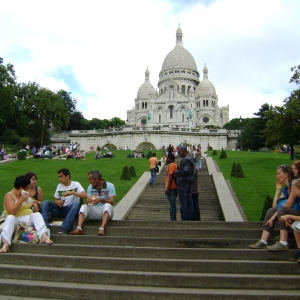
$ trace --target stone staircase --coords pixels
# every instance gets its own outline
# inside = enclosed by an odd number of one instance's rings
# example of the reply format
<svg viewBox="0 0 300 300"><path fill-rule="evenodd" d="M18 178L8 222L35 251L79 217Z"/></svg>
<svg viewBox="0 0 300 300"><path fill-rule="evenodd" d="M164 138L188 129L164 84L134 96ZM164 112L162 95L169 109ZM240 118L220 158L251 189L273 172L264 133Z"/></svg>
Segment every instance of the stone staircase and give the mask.
<svg viewBox="0 0 300 300"><path fill-rule="evenodd" d="M154 188L149 184L146 188L129 214L126 219L129 220L143 220L147 219L156 220L169 220L169 211L167 198L164 193L166 164L156 179L156 184ZM224 219L212 178L208 172L205 160L203 161L202 171L198 172L199 180L199 202L201 218L202 221L223 221ZM180 219L180 208L178 196L176 201L177 209L177 219Z"/></svg>
<svg viewBox="0 0 300 300"><path fill-rule="evenodd" d="M85 236L58 235L59 227L51 227L51 237L56 244L49 246L37 244L12 244L10 253L0 254L0 299L136 299L140 300L163 299L213 299L299 299L300 291L300 264L288 261L297 247L293 238L290 242L290 250L276 253L265 250L255 250L247 247L258 240L261 234L262 222L225 222L214 188L214 184L204 164L203 169L199 174L201 222L170 222L167 201L163 191L164 172L157 177L157 183L155 189L148 185L126 220L113 220L108 225L105 236L97 236L99 222L87 221L84 227ZM275 237L279 234L277 229L271 236L270 244L275 243ZM146 173L145 182L149 179Z"/></svg>
<svg viewBox="0 0 300 300"><path fill-rule="evenodd" d="M261 222L185 222L179 221L175 222L154 220L128 220L123 221L110 221L104 237L97 236L98 222L88 221L84 227L85 236L58 235L59 226L51 229L55 244L51 246L36 244L13 244L9 253L0 255L1 274L0 278L0 299L36 298L61 299L200 299L299 299L300 265L289 261L294 250L275 253L265 250L253 250L248 248L249 244L256 242L261 233ZM271 243L275 242L276 231L272 237ZM291 247L295 249L295 243L291 242Z"/></svg>

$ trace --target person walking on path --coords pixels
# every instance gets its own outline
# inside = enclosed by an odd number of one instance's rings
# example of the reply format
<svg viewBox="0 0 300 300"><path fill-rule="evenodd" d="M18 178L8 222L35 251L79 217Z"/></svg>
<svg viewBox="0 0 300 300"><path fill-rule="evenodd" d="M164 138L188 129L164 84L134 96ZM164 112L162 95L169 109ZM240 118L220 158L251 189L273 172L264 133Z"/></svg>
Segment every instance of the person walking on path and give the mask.
<svg viewBox="0 0 300 300"><path fill-rule="evenodd" d="M158 163L158 159L156 157L156 153L153 153L151 158L150 158L148 162L150 166L150 173L151 175L150 184L153 186L151 187L155 187L156 179L156 168L155 168Z"/></svg>
<svg viewBox="0 0 300 300"><path fill-rule="evenodd" d="M101 226L98 231L98 235L101 236L105 235L104 231L107 224L109 220L113 218L113 210L114 200L116 195L115 188L113 184L106 181L102 178L102 174L97 170L93 170L88 173L88 179L90 183L87 190L87 204L82 205L79 212L79 217L78 224L77 228L69 234L76 235L83 235L84 233L82 228L83 224L87 218L94 220L102 220Z"/></svg>
<svg viewBox="0 0 300 300"><path fill-rule="evenodd" d="M178 193L179 197L180 205L181 220L185 221L189 220L193 220L193 210L192 191L191 189L194 178L194 163L193 159L189 154L186 147L179 148L179 154L182 159L180 163L179 169L175 171L179 177L177 181L178 187Z"/></svg>

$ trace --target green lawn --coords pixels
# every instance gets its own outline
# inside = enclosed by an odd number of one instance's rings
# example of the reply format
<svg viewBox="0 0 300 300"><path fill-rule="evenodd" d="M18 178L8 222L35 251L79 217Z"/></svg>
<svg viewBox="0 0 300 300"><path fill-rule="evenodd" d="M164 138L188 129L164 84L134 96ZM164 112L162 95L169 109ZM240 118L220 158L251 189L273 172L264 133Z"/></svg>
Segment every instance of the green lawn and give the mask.
<svg viewBox="0 0 300 300"><path fill-rule="evenodd" d="M215 160L216 160L226 180L230 180L232 186L250 222L259 220L265 199L268 194L273 199L275 192L276 169L279 165L286 164L291 165L290 155L281 153L250 152L230 151L226 151L227 157L226 159L219 159L221 151L217 151L218 156L211 156ZM233 162L241 164L245 177L246 178L234 178L230 176ZM209 151L209 156L212 155L212 151Z"/></svg>
<svg viewBox="0 0 300 300"><path fill-rule="evenodd" d="M57 171L62 168L68 168L70 171L72 180L80 182L86 190L89 184L87 175L89 171L96 169L101 171L105 180L112 182L115 186L117 195L115 203L117 203L130 189L144 172L149 170L148 160L146 158L140 159L127 158L127 154L133 152L120 150L121 151L114 151L115 158L111 159L102 159L98 160L94 159L94 153L90 153L86 155L86 160L77 160L71 159L67 160L49 159L33 159L21 160L6 164L0 166L0 179L1 183L0 198L0 212L2 211L4 195L13 188L14 181L16 177L31 171L36 173L38 177L38 185L42 188L44 196L43 197L44 200L54 200L53 196L58 182ZM130 166L134 166L137 176L127 181L120 179L124 166ZM158 150L156 151L158 159L160 159L162 152Z"/></svg>
<svg viewBox="0 0 300 300"><path fill-rule="evenodd" d="M3 206L3 196L13 188L13 184L16 176L32 171L36 173L38 177L38 184L43 189L44 199L53 200L54 191L59 182L57 176L57 171L62 168L68 168L71 173L71 179L80 182L82 186L86 189L89 183L87 179L87 173L94 169L99 169L103 174L104 179L114 184L117 192L116 203L123 197L144 172L149 170L148 159L132 159L127 158L127 154L133 151L120 151L114 151L115 158L95 160L94 153L87 154L85 161L70 159L71 160L31 159L0 165L0 176L1 184L0 205ZM275 179L277 166L284 164L292 164L288 154L276 153L252 152L226 151L227 159L218 159L221 151L217 151L218 156L212 156L217 162L225 178L229 179L238 198L242 206L250 221L257 221L260 217L264 201L267 195L273 198L275 191ZM119 180L124 166L135 166L137 177L133 178L129 181ZM245 178L231 178L230 175L233 162L240 163L245 174ZM156 151L158 158L161 158L161 151ZM213 151L209 151L210 157Z"/></svg>

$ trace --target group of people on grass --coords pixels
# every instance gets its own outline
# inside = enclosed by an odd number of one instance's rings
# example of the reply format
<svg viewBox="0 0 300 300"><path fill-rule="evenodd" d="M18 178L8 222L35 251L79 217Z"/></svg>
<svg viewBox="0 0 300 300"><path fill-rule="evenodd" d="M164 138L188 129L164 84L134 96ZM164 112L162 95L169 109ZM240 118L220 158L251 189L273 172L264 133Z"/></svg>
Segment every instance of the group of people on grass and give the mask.
<svg viewBox="0 0 300 300"><path fill-rule="evenodd" d="M3 222L0 237L0 245L3 243L0 253L4 253L8 252L12 241L12 237L21 222L25 223L28 226L34 227L42 244L52 245L53 241L50 238L50 233L49 212L53 217L60 218L64 218L58 234L84 235L82 226L86 218L94 220L101 220L101 225L98 231L99 236L105 235L104 231L108 222L113 216L113 207L116 194L114 185L104 180L100 171L96 170L92 170L88 174L89 185L86 192L79 182L71 180L71 175L69 169L60 169L58 172L59 183L54 194L55 201L53 202L47 200L43 201L43 193L41 187L37 186L37 177L35 173L31 172L17 177L14 183L14 188L4 196L4 211L1 217ZM73 226L74 220L78 215L78 225L75 230L71 231ZM86 204L80 206L80 198L86 199Z"/></svg>
<svg viewBox="0 0 300 300"><path fill-rule="evenodd" d="M295 221L300 221L300 160L298 160L293 162L291 167L288 165L284 164L278 167L276 177L276 190L272 205L272 208L269 209L264 220L264 228L260 240L255 244L248 246L253 249L267 249L271 251L280 251L289 250L288 242L287 242L291 224ZM268 246L268 241L277 220L280 232L279 242L275 243L274 245ZM294 230L293 231L297 246L297 251L291 260L300 262L300 233Z"/></svg>

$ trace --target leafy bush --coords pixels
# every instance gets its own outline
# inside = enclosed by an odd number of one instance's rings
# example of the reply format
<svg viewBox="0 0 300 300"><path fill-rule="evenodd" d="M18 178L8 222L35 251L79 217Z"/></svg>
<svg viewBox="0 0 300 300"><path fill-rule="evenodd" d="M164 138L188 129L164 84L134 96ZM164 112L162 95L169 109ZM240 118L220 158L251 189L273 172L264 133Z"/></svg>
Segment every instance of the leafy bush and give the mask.
<svg viewBox="0 0 300 300"><path fill-rule="evenodd" d="M122 180L131 180L131 177L128 166L124 166L122 174L120 178Z"/></svg>
<svg viewBox="0 0 300 300"><path fill-rule="evenodd" d="M134 166L130 166L129 168L129 172L131 177L136 177L136 172Z"/></svg>
<svg viewBox="0 0 300 300"><path fill-rule="evenodd" d="M227 158L226 152L224 150L222 151L221 152L219 159L223 159Z"/></svg>
<svg viewBox="0 0 300 300"><path fill-rule="evenodd" d="M217 151L215 150L213 150L212 155L212 156L216 156L217 155Z"/></svg>
<svg viewBox="0 0 300 300"><path fill-rule="evenodd" d="M238 178L243 178L245 177L241 166L240 163L238 163L236 168L235 177Z"/></svg>
<svg viewBox="0 0 300 300"><path fill-rule="evenodd" d="M236 170L236 166L237 167L235 162L232 164L231 177L235 177Z"/></svg>
<svg viewBox="0 0 300 300"><path fill-rule="evenodd" d="M272 205L273 199L268 195L267 194L265 201L264 200L264 205L262 211L260 219L260 221L264 221L264 219L268 210L272 207Z"/></svg>
<svg viewBox="0 0 300 300"><path fill-rule="evenodd" d="M150 159L152 156L152 151L149 151L147 154L147 159Z"/></svg>

